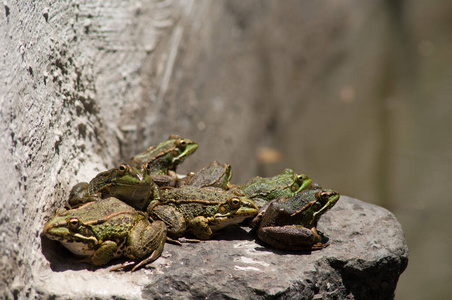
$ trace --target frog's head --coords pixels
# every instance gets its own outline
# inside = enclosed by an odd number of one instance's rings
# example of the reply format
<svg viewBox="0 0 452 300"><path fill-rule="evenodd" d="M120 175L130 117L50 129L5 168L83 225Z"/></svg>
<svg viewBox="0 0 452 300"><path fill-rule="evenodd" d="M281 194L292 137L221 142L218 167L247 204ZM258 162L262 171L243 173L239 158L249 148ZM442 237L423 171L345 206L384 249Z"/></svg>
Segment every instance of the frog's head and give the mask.
<svg viewBox="0 0 452 300"><path fill-rule="evenodd" d="M213 217L214 221L212 223L211 227L214 231L222 228L229 225L233 224L237 224L243 221L244 219L252 217L256 215L258 211L258 208L254 202L246 197L236 194L231 193L231 197L230 197L224 202L219 204L216 214Z"/></svg>
<svg viewBox="0 0 452 300"><path fill-rule="evenodd" d="M129 163L133 166L139 166L143 168L150 167L153 174L166 174L168 170L174 170L183 160L197 149L198 145L193 141L189 139L184 139L176 135L170 135L166 141L162 142L155 146L151 146L143 152L132 157Z"/></svg>
<svg viewBox="0 0 452 300"><path fill-rule="evenodd" d="M198 147L198 144L192 140L188 139L185 139L178 137L174 140L174 147L171 152L171 162L172 164L170 169L175 170L176 166L178 165L184 161L184 159L190 155L195 152ZM173 137L175 136L169 136L171 137L169 138Z"/></svg>
<svg viewBox="0 0 452 300"><path fill-rule="evenodd" d="M98 244L98 240L91 229L89 225L83 223L76 213L79 209L75 209L69 210L58 211L55 217L50 220L45 224L44 231L44 235L53 240L58 240L67 248L76 255L89 256L93 254L95 245ZM90 205L91 203L86 204Z"/></svg>
<svg viewBox="0 0 452 300"><path fill-rule="evenodd" d="M296 211L289 216L296 219L292 221L301 226L306 226L315 225L321 216L335 205L339 198L339 194L333 190L327 189L310 189L300 193L296 196L282 201L283 205L292 209L296 209Z"/></svg>
<svg viewBox="0 0 452 300"><path fill-rule="evenodd" d="M152 183L152 179L147 169L143 168L142 169L136 168L126 164L122 164L117 168L113 169L110 177L105 182L106 184L125 185L144 185Z"/></svg>
<svg viewBox="0 0 452 300"><path fill-rule="evenodd" d="M137 168L124 164L115 169L115 175L105 182L105 185L98 190L105 196L113 196L140 210L144 210L149 203L150 197L154 197L158 191L156 186L150 175L150 170L146 168Z"/></svg>
<svg viewBox="0 0 452 300"><path fill-rule="evenodd" d="M334 206L339 199L340 197L339 193L333 190L329 189L319 190L315 195L315 202L312 206L313 212L314 210L313 216L314 222L318 221L318 220L321 216L322 215Z"/></svg>
<svg viewBox="0 0 452 300"><path fill-rule="evenodd" d="M306 189L311 185L312 181L307 175L303 174L299 174L293 173L293 183L291 186L291 190L294 196L295 195L299 194L302 191Z"/></svg>

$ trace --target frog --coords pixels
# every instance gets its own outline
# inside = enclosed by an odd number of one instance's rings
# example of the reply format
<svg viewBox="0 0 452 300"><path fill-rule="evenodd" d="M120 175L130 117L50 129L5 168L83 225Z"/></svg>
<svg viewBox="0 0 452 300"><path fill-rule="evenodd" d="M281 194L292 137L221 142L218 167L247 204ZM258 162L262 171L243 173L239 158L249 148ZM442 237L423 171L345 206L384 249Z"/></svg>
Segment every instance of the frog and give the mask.
<svg viewBox="0 0 452 300"><path fill-rule="evenodd" d="M152 219L164 221L168 228L168 236L173 239L178 239L187 233L191 233L198 238L202 240L210 239L215 233L226 226L241 223L244 219L256 216L258 209L254 202L242 195L216 189L212 188L204 188L186 185L179 188L169 189L162 191L159 199L150 204L149 214Z"/></svg>
<svg viewBox="0 0 452 300"><path fill-rule="evenodd" d="M67 203L67 208L75 208L87 202L104 198L111 196L115 197L121 200L139 210L145 211L152 200L158 199L159 195L158 187L152 179L149 173L149 169L139 169L126 164L121 164L120 166L100 173L88 183L84 182L79 183L74 186L71 191Z"/></svg>
<svg viewBox="0 0 452 300"><path fill-rule="evenodd" d="M317 223L321 216L329 210L336 204L340 197L339 193L330 189L312 189L304 191L293 197L287 198L283 196L268 203L251 222L251 226L259 239L277 249L290 250L319 250L328 246L330 244L322 243L322 236L316 231Z"/></svg>
<svg viewBox="0 0 452 300"><path fill-rule="evenodd" d="M219 188L224 190L228 190L230 181L232 174L232 170L230 164L222 164L216 161L213 161L207 166L195 173L190 173L182 180L180 185L190 185L200 187L212 187Z"/></svg>
<svg viewBox="0 0 452 300"><path fill-rule="evenodd" d="M74 254L83 257L83 260L97 266L102 266L108 263L113 259L123 256L131 260L110 270L114 271L133 265L131 272L158 259L163 251L166 238L167 229L165 223L161 221L150 222L146 213L137 210L114 197L109 197L96 201L91 201L75 209L61 209L57 211L56 215L45 224L43 234L50 239L58 241Z"/></svg>
<svg viewBox="0 0 452 300"><path fill-rule="evenodd" d="M243 184L232 187L232 189L243 191L246 196L254 201L259 208L265 205L267 202L282 196L289 197L295 196L302 191L313 187L311 178L304 174L297 174L291 169L285 169L282 173L271 177L262 177L258 176L249 179Z"/></svg>
<svg viewBox="0 0 452 300"><path fill-rule="evenodd" d="M145 169L143 168L148 168L151 174L160 175L174 175L170 171L176 171L177 166L185 160L185 158L194 153L198 147L198 144L193 140L182 138L176 135L170 135L168 139L160 144L149 147L145 151L134 156L129 160L128 164L133 167Z"/></svg>

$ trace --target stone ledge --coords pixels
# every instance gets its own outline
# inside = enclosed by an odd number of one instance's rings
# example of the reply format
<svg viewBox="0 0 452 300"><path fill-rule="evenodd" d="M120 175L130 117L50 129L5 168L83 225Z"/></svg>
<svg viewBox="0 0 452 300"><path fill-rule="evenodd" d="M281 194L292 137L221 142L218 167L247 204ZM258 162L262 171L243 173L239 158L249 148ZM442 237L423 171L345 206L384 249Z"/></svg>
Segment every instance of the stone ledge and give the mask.
<svg viewBox="0 0 452 300"><path fill-rule="evenodd" d="M337 205L320 219L318 228L329 238L330 246L319 251L301 253L270 249L256 242L246 229L229 228L215 239L195 244L185 244L181 246L166 244L162 257L152 264L134 273L108 272L108 267L95 270L84 264L75 264L71 258L61 259L62 254L56 254L52 251L61 250L43 239L43 248L48 258L55 254L58 259L50 258L52 269L42 270L34 286L40 296L60 298L72 298L93 297L101 299L117 298L140 299L144 298L163 299L186 298L195 299L265 299L281 297L287 299L368 299L371 294L373 299L393 299L399 275L405 270L408 260L408 250L401 226L392 213L383 208L348 197L342 196ZM67 286L72 286L69 293Z"/></svg>

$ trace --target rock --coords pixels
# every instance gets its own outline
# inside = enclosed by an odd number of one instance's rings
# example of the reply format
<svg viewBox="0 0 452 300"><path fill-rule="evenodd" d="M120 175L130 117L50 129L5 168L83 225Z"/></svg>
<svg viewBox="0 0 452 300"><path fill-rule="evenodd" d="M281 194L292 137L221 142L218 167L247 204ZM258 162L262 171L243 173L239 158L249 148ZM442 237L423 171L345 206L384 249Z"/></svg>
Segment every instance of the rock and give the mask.
<svg viewBox="0 0 452 300"><path fill-rule="evenodd" d="M348 197L342 196L337 205L320 219L318 228L329 238L330 246L322 250L310 252L290 252L271 249L255 241L246 228L229 227L213 240L196 243L189 243L181 245L166 244L162 257L152 264L136 272L108 272L108 268L100 268L96 270L85 264L75 263L67 251L63 254L55 252L64 249L57 243L43 239L43 252L50 259L52 269L42 270L41 280L37 280L34 287L38 294L46 298L80 298L87 297L103 299L116 298L151 299L266 299L273 298L296 299L392 299L399 276L405 270L408 260L408 250L402 229L393 214L383 208ZM71 286L69 292L66 286Z"/></svg>

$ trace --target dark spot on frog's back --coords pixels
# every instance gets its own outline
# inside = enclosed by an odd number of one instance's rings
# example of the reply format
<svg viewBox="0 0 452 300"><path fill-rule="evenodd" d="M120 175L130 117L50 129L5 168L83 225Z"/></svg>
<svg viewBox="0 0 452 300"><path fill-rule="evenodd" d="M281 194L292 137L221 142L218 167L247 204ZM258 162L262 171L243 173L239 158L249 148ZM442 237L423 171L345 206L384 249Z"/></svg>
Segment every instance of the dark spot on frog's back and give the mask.
<svg viewBox="0 0 452 300"><path fill-rule="evenodd" d="M120 202L113 202L112 204L111 202L111 207L116 208L122 205L121 204Z"/></svg>
<svg viewBox="0 0 452 300"><path fill-rule="evenodd" d="M129 215L123 215L120 217L116 217L118 218L111 219L111 221L110 221L112 225L117 225L128 224L130 221L129 217L127 216Z"/></svg>

